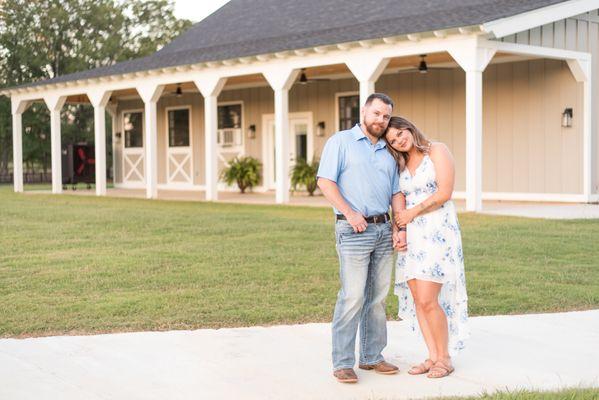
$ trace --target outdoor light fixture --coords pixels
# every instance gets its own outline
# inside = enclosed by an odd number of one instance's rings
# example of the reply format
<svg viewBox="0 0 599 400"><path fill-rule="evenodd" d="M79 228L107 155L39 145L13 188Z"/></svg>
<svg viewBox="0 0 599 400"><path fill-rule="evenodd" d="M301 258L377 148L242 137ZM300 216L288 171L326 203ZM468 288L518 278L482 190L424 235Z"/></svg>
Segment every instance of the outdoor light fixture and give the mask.
<svg viewBox="0 0 599 400"><path fill-rule="evenodd" d="M180 83L179 85L178 83L177 88L175 93L176 97L181 97L183 93L181 87Z"/></svg>
<svg viewBox="0 0 599 400"><path fill-rule="evenodd" d="M568 127L566 128L572 127L573 112L573 108L567 108L563 111L562 115L562 119L561 126L564 127Z"/></svg>
<svg viewBox="0 0 599 400"><path fill-rule="evenodd" d="M255 139L256 137L256 125L254 124L250 124L247 130L247 137L250 139Z"/></svg>
<svg viewBox="0 0 599 400"><path fill-rule="evenodd" d="M425 60L426 55L420 55L421 59L420 64L419 62L418 70L421 74L425 74L428 72L428 68L427 64Z"/></svg>
<svg viewBox="0 0 599 400"><path fill-rule="evenodd" d="M317 123L316 135L320 137L324 136L325 134L325 122L323 121L321 121Z"/></svg>

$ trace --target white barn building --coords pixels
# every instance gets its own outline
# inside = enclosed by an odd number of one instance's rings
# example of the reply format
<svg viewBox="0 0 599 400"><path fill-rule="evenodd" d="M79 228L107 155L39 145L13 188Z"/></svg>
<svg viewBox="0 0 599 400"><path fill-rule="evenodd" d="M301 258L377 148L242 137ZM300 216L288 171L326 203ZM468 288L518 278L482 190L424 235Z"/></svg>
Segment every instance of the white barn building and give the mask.
<svg viewBox="0 0 599 400"><path fill-rule="evenodd" d="M106 195L105 112L113 117L112 139L115 187L145 189L148 198L156 198L158 189L194 190L205 193L205 200L217 201L219 190L227 190L218 181L219 169L235 155L251 155L264 163L262 184L254 190L275 191L278 204L289 201L289 168L297 158L317 159L328 136L357 122L359 106L374 91L388 93L396 102L394 113L410 118L430 138L447 143L456 158L456 198L465 198L467 210L480 211L483 199L579 202L598 202L597 84L599 48L599 1L483 0L351 0L233 0L151 56L3 90L12 102L14 157L14 191L23 192L22 145L22 113L34 102L45 102L51 114L52 192L62 192L60 112L66 102L90 102L95 109L96 194Z"/></svg>

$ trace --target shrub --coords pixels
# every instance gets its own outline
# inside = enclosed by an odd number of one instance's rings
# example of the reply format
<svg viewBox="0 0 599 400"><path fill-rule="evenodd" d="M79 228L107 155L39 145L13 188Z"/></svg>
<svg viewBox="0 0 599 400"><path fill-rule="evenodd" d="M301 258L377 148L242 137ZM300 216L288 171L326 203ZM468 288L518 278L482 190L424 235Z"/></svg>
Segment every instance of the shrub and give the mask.
<svg viewBox="0 0 599 400"><path fill-rule="evenodd" d="M317 187L317 177L316 177L319 165L319 162L315 160L310 163L303 159L299 159L296 163L292 169L291 174L291 183L294 191L296 190L298 185L305 187L308 192L310 196L312 196Z"/></svg>
<svg viewBox="0 0 599 400"><path fill-rule="evenodd" d="M226 168L222 171L221 178L223 180L229 185L236 183L242 193L245 193L246 189L257 185L260 181L260 170L262 166L259 160L252 157L243 157L241 158L237 157L232 160Z"/></svg>

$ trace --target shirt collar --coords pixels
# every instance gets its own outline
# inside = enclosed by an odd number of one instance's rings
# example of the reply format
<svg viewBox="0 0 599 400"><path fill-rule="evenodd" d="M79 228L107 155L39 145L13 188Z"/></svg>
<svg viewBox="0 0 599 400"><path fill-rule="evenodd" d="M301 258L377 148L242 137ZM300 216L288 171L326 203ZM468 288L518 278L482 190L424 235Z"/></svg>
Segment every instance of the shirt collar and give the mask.
<svg viewBox="0 0 599 400"><path fill-rule="evenodd" d="M357 123L351 130L353 137L356 141L363 139L368 140L368 141L370 145L370 142L362 130L359 123ZM386 147L386 142L382 137L377 143L376 145L375 145L377 149L381 149L385 147Z"/></svg>

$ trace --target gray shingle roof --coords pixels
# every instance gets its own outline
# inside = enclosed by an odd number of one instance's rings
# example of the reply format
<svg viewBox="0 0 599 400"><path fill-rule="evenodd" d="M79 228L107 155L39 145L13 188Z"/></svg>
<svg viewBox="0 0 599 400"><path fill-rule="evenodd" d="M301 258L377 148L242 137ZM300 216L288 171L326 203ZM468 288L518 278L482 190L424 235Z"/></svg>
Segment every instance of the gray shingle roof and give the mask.
<svg viewBox="0 0 599 400"><path fill-rule="evenodd" d="M202 21L193 25L190 29L153 55L108 66L70 74L21 86L26 87L142 71L160 68L263 54L281 51L406 34L481 24L565 1L562 0L346 0L233 0Z"/></svg>

